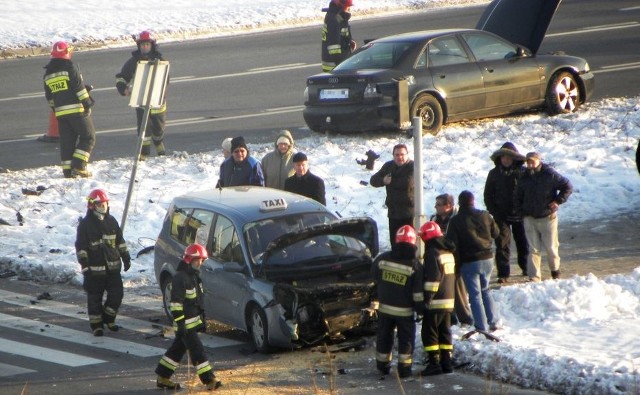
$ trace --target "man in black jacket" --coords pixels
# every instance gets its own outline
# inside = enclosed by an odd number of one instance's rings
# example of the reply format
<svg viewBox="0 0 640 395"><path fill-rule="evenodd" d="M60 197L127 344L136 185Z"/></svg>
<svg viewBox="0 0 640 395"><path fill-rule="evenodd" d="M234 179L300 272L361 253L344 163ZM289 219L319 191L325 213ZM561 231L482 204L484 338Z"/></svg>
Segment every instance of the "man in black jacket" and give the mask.
<svg viewBox="0 0 640 395"><path fill-rule="evenodd" d="M322 9L326 12L322 32L322 72L329 72L349 56L356 48L356 43L352 40L351 31L349 24L349 20L351 16L350 8L353 4L353 0L332 0L328 8Z"/></svg>
<svg viewBox="0 0 640 395"><path fill-rule="evenodd" d="M527 173L518 184L516 206L517 212L523 216L526 236L530 249L527 272L530 280L536 282L541 281L541 253L543 249L546 251L551 277L557 280L560 276L560 263L557 213L559 206L567 201L573 190L571 182L542 161L539 152L529 152L526 156Z"/></svg>
<svg viewBox="0 0 640 395"><path fill-rule="evenodd" d="M320 203L326 206L325 185L323 180L309 171L308 160L306 154L299 152L294 154L292 160L295 174L289 177L285 180L284 189L286 191L291 192L314 199Z"/></svg>
<svg viewBox="0 0 640 395"><path fill-rule="evenodd" d="M200 280L198 274L201 266L208 255L205 247L199 244L192 244L186 247L182 260L178 264L172 283L170 301L170 310L173 317L173 326L175 333L175 339L158 364L155 370L157 377L157 387L175 390L180 389L180 384L172 381L171 377L175 371L184 355L188 350L191 362L202 383L206 386L206 390L215 390L223 384L216 379L203 347L202 343L198 336L198 332L206 330L206 326L202 314L203 295Z"/></svg>
<svg viewBox="0 0 640 395"><path fill-rule="evenodd" d="M484 203L496 222L500 230L500 235L495 239L496 248L495 257L497 269L498 283L507 283L510 276L511 239L513 235L517 251L517 262L523 275L527 276L528 244L526 238L522 217L515 213L515 193L517 184L524 174L524 167L525 157L519 153L514 144L510 142L506 142L491 155L491 160L495 163L495 167L489 171L484 188Z"/></svg>
<svg viewBox="0 0 640 395"><path fill-rule="evenodd" d="M414 170L414 161L409 159L407 146L404 144L398 144L393 147L393 159L384 163L380 170L370 177L370 184L374 187L385 187L387 194L385 202L388 211L390 244L394 245L396 232L402 225L412 225L414 214L414 182L413 178Z"/></svg>
<svg viewBox="0 0 640 395"><path fill-rule="evenodd" d="M446 235L447 239L453 241L456 247L455 258L468 292L475 328L481 331L494 330L498 328L499 322L499 314L489 290L489 285L493 268L493 253L492 249L493 241L499 234L498 226L487 211L476 209L474 195L469 191L462 191L458 196L459 209L458 214L451 219Z"/></svg>
<svg viewBox="0 0 640 395"><path fill-rule="evenodd" d="M418 235L414 228L409 225L400 227L395 235L395 242L391 250L378 255L372 265L372 276L376 285L379 317L376 342L376 367L384 375L389 374L391 365L394 340L394 333L398 333L398 375L402 378L411 376L412 358L414 348L416 324L415 319L415 313L422 315L424 298L423 291L423 276L422 265L416 257L416 252Z"/></svg>
<svg viewBox="0 0 640 395"><path fill-rule="evenodd" d="M127 60L120 71L116 76L116 87L121 96L131 96L131 88L137 67L138 62L144 60L152 61L157 59L162 61L165 60L159 50L155 39L151 32L147 31L142 31L136 39L137 50L132 52L132 57ZM159 108L154 108L150 110L149 118L144 137L140 159L143 160L150 155L150 148L152 140L155 147L157 155L162 156L166 154L164 144L163 144L166 120L166 113L167 109L166 102ZM140 134L145 109L139 106L136 110L138 134Z"/></svg>
<svg viewBox="0 0 640 395"><path fill-rule="evenodd" d="M86 216L81 219L77 229L77 236L75 244L77 259L81 266L81 270L84 277L83 287L87 295L89 323L94 336L103 336L103 330L105 323L110 331L119 331L119 326L114 322L123 298L123 285L120 271L123 264L125 273L130 268L131 260L127 247L117 220L109 212L109 199L107 193L101 189L95 189L89 193ZM103 298L106 291L107 296L103 305Z"/></svg>
<svg viewBox="0 0 640 395"><path fill-rule="evenodd" d="M51 61L45 66L44 85L45 96L57 119L60 138L60 152L63 174L65 178L90 177L91 173L87 169L87 164L95 144L95 130L91 116L91 108L94 103L84 82L78 66L71 61L73 48L65 42L61 41L54 44L51 51Z"/></svg>

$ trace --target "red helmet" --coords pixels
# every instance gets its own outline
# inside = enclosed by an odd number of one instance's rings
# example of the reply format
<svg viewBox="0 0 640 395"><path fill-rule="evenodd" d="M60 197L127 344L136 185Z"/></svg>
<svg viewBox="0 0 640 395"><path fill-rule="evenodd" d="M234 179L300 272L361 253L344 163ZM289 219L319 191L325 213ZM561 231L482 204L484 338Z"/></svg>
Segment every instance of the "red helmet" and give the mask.
<svg viewBox="0 0 640 395"><path fill-rule="evenodd" d="M90 209L94 210L96 208L95 204L97 203L108 202L109 198L107 192L102 189L95 189L90 192L90 193L87 198L88 204L87 202L87 207Z"/></svg>
<svg viewBox="0 0 640 395"><path fill-rule="evenodd" d="M136 40L136 43L139 44L143 42L150 42L153 44L157 41L151 32L145 30L141 32Z"/></svg>
<svg viewBox="0 0 640 395"><path fill-rule="evenodd" d="M431 239L438 237L443 236L443 234L440 227L437 223L433 221L429 221L422 225L420 229L420 235L423 241L426 242Z"/></svg>
<svg viewBox="0 0 640 395"><path fill-rule="evenodd" d="M353 0L333 0L333 3L339 7L343 9L353 6Z"/></svg>
<svg viewBox="0 0 640 395"><path fill-rule="evenodd" d="M405 243L410 244L415 246L417 242L418 235L413 227L409 225L405 225L400 227L396 233L395 238L395 243Z"/></svg>
<svg viewBox="0 0 640 395"><path fill-rule="evenodd" d="M64 41L59 41L54 43L51 50L51 57L54 58L65 59L70 60L72 54L73 48Z"/></svg>
<svg viewBox="0 0 640 395"><path fill-rule="evenodd" d="M195 258L200 258L207 259L208 255L205 247L199 244L195 243L186 247L183 257L184 262L188 264Z"/></svg>

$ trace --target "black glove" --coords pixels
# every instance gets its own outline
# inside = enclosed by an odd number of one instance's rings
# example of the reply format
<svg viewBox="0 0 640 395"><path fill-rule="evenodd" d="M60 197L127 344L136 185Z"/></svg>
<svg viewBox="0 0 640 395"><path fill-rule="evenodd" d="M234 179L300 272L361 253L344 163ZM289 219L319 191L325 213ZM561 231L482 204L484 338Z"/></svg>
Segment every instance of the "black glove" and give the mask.
<svg viewBox="0 0 640 395"><path fill-rule="evenodd" d="M186 328L184 320L182 320L176 324L177 326L176 330L175 331L175 336L178 337L183 337L186 333Z"/></svg>
<svg viewBox="0 0 640 395"><path fill-rule="evenodd" d="M124 268L125 273L126 272L130 269L131 265L131 259L128 257L123 257L122 260Z"/></svg>

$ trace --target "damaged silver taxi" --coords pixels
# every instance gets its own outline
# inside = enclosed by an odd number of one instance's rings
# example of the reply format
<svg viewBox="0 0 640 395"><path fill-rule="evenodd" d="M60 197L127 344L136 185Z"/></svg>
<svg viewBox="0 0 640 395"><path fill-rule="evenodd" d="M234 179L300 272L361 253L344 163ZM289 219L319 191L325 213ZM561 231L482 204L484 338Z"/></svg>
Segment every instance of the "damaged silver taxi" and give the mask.
<svg viewBox="0 0 640 395"><path fill-rule="evenodd" d="M163 293L165 312L169 303L171 280L185 247L195 242L206 246L209 256L200 271L204 296L205 317L248 332L258 352L268 352L274 348L292 348L314 344L327 339L340 339L347 333L370 327L374 320L369 309L372 299L373 283L370 272L373 259L378 252L378 232L376 222L370 218L341 219L320 203L299 195L264 187L233 187L196 192L174 198L168 210L155 246L154 264L156 277Z"/></svg>

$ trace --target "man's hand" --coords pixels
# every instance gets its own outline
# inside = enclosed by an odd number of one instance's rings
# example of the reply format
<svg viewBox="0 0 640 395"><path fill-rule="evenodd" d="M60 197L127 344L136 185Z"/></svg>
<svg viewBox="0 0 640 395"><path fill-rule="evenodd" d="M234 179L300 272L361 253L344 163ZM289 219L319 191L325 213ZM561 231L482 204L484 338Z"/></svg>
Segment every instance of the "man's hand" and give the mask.
<svg viewBox="0 0 640 395"><path fill-rule="evenodd" d="M383 179L384 186L385 185L389 185L391 183L392 179L391 174L387 174Z"/></svg>

